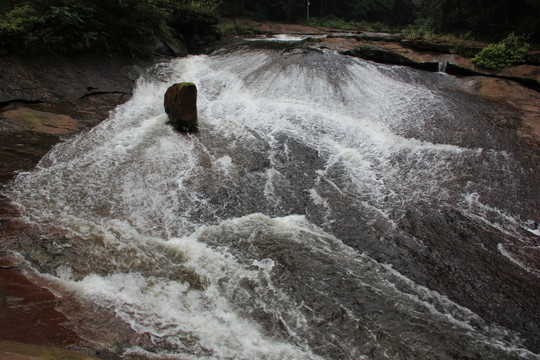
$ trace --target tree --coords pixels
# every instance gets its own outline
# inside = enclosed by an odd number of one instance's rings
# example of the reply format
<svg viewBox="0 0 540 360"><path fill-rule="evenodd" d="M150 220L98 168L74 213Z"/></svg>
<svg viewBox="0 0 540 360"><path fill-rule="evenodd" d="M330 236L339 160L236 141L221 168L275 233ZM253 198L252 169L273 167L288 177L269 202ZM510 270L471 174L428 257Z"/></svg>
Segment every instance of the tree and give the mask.
<svg viewBox="0 0 540 360"><path fill-rule="evenodd" d="M532 0L414 0L417 20L429 25L433 31L445 33L450 32L470 32L480 36L488 36L500 38L513 31L530 34L537 39L540 34L540 1Z"/></svg>
<svg viewBox="0 0 540 360"><path fill-rule="evenodd" d="M160 38L174 42L174 30L168 25L173 13L183 12L198 15L190 17L197 20L209 18L220 0L59 0L32 0L23 6L17 7L7 13L0 14L0 42L3 52L9 52L22 47L29 52L77 53L92 52L108 54L122 53L134 55L148 54Z"/></svg>

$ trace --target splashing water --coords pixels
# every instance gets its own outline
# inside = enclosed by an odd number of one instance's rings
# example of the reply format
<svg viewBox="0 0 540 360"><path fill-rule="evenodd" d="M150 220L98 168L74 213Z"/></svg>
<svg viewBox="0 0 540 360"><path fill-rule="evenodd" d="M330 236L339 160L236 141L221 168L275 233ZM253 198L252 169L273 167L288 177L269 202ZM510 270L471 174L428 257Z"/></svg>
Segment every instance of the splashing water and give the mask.
<svg viewBox="0 0 540 360"><path fill-rule="evenodd" d="M505 278L493 280L493 272L501 267L520 284L537 284L538 263L520 249L539 250L538 236L524 228L522 219L539 219L534 191L539 169L525 167L511 141L503 141L486 117L493 107L458 93L452 78L372 64L328 52L237 48L209 56L192 56L156 66L140 79L132 100L118 108L99 126L55 147L33 172L19 175L8 194L28 222L48 234L41 244L31 243L21 251L38 271L49 275L58 287L111 311L138 333L150 336L152 345L137 344L123 348L124 356L131 354L182 359L260 359L535 358L534 324L540 317L512 297L534 296L537 286L501 290ZM178 81L193 81L199 88L199 134L176 134L168 124L161 103L168 86ZM497 295L499 304L513 304L493 315L494 299L487 286ZM519 319L534 315L531 325Z"/></svg>

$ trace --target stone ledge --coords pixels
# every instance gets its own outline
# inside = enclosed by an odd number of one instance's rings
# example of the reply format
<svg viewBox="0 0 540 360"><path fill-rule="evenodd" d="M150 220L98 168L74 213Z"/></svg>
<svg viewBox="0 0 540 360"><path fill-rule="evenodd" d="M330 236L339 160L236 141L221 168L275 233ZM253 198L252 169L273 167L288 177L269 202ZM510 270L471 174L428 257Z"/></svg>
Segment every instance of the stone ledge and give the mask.
<svg viewBox="0 0 540 360"><path fill-rule="evenodd" d="M46 347L33 345L10 341L0 340L0 360L59 360L63 359L82 360L97 360L97 358L73 351L56 348Z"/></svg>

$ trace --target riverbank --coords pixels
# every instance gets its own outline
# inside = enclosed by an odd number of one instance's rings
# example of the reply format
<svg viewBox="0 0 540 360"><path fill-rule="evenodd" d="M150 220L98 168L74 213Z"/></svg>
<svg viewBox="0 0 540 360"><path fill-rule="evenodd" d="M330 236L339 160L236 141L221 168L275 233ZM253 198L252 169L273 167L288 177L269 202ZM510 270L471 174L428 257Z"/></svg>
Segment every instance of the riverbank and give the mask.
<svg viewBox="0 0 540 360"><path fill-rule="evenodd" d="M111 109L129 99L137 77L155 61L124 59L66 59L63 63L52 59L47 63L40 59L3 59L8 61L1 65L3 81L9 85L0 101L2 105L0 134L2 141L2 160L0 164L2 184L9 182L17 171L30 170L51 147L66 137L92 127L107 117ZM22 238L40 235L29 233L20 222L12 220L17 214L5 201L1 203L0 224L0 235L3 239L0 250L2 257L0 268L2 299L2 315L0 319L0 327L4 329L17 329L0 333L0 338L22 342L73 349L86 352L102 358L112 358L113 354L99 353L76 334L70 321L58 309L63 303L49 289L31 281L31 273L24 273L24 267L10 251L15 250L18 242L30 240ZM476 75L464 77L462 90L508 105L509 109L494 126L510 128L521 133L524 140L529 136L530 143L535 143L540 132L537 122L540 118L538 92L508 79ZM347 34L341 35L333 32L331 36L314 42L317 46L342 52L353 50L360 40ZM298 34L325 34L322 30L288 25L268 23L268 27L280 32ZM366 40L382 46L387 43L379 40ZM127 335L119 341L128 341Z"/></svg>

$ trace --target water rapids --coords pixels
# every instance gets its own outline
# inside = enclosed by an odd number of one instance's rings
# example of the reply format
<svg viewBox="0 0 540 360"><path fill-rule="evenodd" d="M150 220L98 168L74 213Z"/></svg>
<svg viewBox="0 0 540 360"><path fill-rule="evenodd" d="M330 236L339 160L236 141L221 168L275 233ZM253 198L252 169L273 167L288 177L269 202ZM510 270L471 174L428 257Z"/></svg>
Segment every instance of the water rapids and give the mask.
<svg viewBox="0 0 540 360"><path fill-rule="evenodd" d="M114 110L104 123L55 147L32 172L20 174L7 193L26 221L44 235L27 243L20 254L60 292L107 310L149 340L125 345L117 352L119 357L137 356L164 359L539 359L540 267L539 207L540 171L521 150L514 135L493 125L498 107L460 92L455 78L397 67L377 65L331 52L297 47L284 50L252 45L225 49L210 55L188 57L155 66L140 78L132 100ZM199 133L187 135L177 133L168 125L162 98L168 86L179 81L193 81L199 89Z"/></svg>

